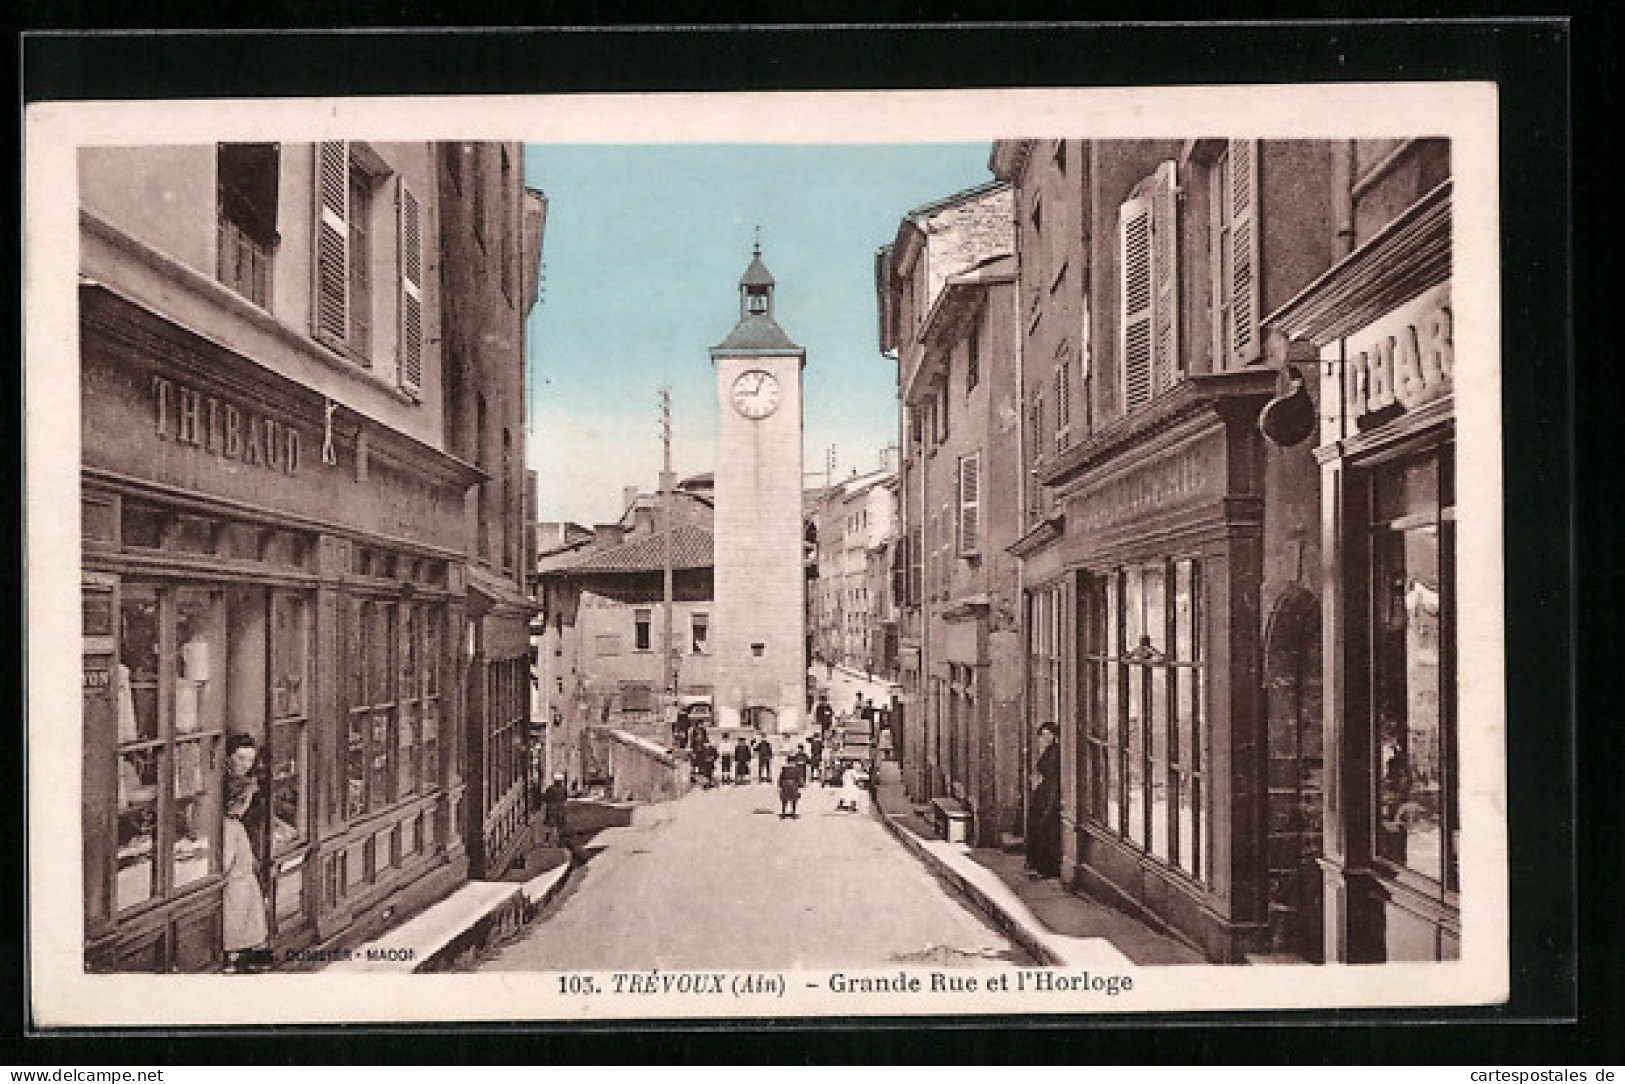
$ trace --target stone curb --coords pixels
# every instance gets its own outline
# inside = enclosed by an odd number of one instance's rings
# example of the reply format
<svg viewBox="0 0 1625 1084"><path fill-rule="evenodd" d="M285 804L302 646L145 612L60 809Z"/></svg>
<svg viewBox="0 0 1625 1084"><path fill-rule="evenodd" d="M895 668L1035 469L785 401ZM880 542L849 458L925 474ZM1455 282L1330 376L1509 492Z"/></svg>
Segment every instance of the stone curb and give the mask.
<svg viewBox="0 0 1625 1084"><path fill-rule="evenodd" d="M1039 963L1046 966L1062 965L1066 963L1047 942L1043 933L1030 927L1026 922L997 904L991 897L924 844L916 834L883 808L877 799L873 805L887 829L918 859L940 878L953 887Z"/></svg>

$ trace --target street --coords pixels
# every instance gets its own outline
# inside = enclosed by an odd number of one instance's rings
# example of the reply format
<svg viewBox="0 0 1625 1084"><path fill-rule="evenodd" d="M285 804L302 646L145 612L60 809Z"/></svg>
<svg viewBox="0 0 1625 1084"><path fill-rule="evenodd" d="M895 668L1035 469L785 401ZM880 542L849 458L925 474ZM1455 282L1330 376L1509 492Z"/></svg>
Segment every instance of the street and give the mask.
<svg viewBox="0 0 1625 1084"><path fill-rule="evenodd" d="M562 901L475 968L482 971L661 968L780 969L881 966L903 963L973 966L1028 963L1026 956L950 893L900 846L864 804L858 813L836 811L836 789L814 784L803 791L798 819L780 819L777 785L754 783L693 791L678 801L642 808L633 827L606 830L592 846L603 848L576 874Z"/></svg>

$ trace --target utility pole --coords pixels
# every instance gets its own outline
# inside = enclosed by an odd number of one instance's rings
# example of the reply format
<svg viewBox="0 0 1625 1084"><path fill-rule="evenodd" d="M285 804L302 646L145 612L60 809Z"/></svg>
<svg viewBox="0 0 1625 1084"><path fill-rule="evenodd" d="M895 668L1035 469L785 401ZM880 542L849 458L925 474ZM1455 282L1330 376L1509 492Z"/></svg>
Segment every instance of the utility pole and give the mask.
<svg viewBox="0 0 1625 1084"><path fill-rule="evenodd" d="M669 726L674 720L677 697L677 671L673 637L674 577L673 530L673 501L674 479L672 468L671 390L669 384L660 388L661 434L663 449L663 467L659 479L660 496L659 505L662 519L664 599L662 669L665 694L665 721Z"/></svg>

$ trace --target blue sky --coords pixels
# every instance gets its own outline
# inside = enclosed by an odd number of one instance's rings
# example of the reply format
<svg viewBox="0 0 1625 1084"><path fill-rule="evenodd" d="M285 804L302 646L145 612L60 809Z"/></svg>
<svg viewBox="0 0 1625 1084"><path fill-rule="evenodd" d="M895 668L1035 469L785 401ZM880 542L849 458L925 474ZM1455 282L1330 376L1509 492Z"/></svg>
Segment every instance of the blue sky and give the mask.
<svg viewBox="0 0 1625 1084"><path fill-rule="evenodd" d="M777 280L776 316L788 335L807 350L804 456L808 469L821 468L826 446L836 444L840 472L876 466L879 448L895 439L897 411L894 366L878 352L873 276L873 253L894 238L901 215L916 206L989 180L986 143L900 145L529 145L524 179L550 199L544 245L545 287L528 327L533 391L529 463L538 471L540 519L598 523L618 516L622 485L653 489L660 465L657 390L664 382L673 386L674 468L680 477L712 469L717 393L708 350L725 337L737 319L737 282L749 262L755 227L760 224L764 261Z"/></svg>

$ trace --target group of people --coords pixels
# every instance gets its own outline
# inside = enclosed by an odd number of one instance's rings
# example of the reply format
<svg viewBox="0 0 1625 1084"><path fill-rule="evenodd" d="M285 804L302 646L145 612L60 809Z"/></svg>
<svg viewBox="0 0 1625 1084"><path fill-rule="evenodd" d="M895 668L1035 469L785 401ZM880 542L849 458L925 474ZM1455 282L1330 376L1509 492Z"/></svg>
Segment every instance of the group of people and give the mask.
<svg viewBox="0 0 1625 1084"><path fill-rule="evenodd" d="M757 781L768 782L772 780L771 767L774 749L765 736L758 734L753 742L748 734L741 734L731 744L726 735L722 736L720 748L712 744L703 725L695 724L689 730L689 747L694 771L703 785L708 788L717 784L717 772L720 764L721 782L727 784L747 783L751 781L751 768L754 760L757 770Z"/></svg>

